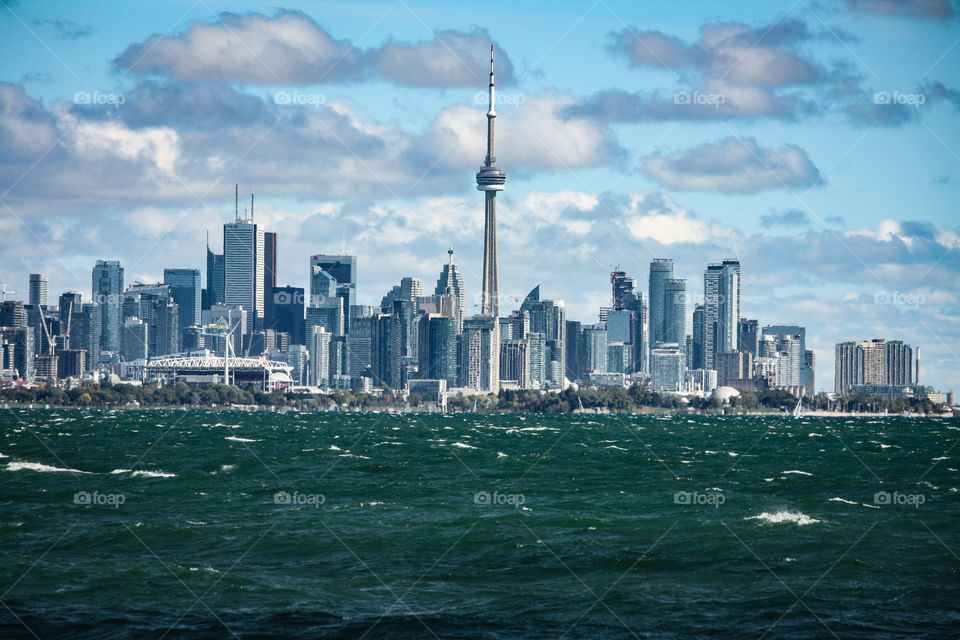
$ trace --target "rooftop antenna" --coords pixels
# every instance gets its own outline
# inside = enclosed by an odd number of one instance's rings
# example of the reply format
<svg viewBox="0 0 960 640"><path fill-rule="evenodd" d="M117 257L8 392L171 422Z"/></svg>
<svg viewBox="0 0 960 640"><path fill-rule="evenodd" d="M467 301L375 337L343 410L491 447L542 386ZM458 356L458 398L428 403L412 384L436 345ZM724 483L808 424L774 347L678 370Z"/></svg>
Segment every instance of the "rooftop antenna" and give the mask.
<svg viewBox="0 0 960 640"><path fill-rule="evenodd" d="M341 229L342 240L341 253L340 255L345 256L346 254L345 230L344 226Z"/></svg>
<svg viewBox="0 0 960 640"><path fill-rule="evenodd" d="M252 184L251 187L251 200L250 215L250 219L251 223L253 221L254 213L254 190Z"/></svg>
<svg viewBox="0 0 960 640"><path fill-rule="evenodd" d="M239 203L238 188L238 184L235 184L235 222L239 222Z"/></svg>

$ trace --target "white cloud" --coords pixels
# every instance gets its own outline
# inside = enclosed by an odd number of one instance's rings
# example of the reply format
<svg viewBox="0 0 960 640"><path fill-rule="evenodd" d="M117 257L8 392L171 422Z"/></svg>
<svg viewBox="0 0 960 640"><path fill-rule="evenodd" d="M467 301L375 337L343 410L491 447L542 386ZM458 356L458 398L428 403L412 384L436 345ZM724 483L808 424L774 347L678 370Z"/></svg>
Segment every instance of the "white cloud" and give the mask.
<svg viewBox="0 0 960 640"><path fill-rule="evenodd" d="M337 39L305 13L282 10L272 17L257 13L237 14L223 12L214 23L194 22L178 35L154 34L142 43L133 44L114 60L114 66L145 76L161 76L177 80L274 85L301 85L383 79L399 85L425 87L483 86L489 64L490 35L482 29L469 33L452 30L438 32L432 40L416 43L387 42L380 47L362 49L347 39ZM501 84L509 84L513 79L512 64L504 52L499 51L497 71Z"/></svg>
<svg viewBox="0 0 960 640"><path fill-rule="evenodd" d="M786 145L778 150L761 148L754 138L737 138L729 137L717 143L709 143L688 150L666 155L652 155L642 159L641 170L647 175L668 187L681 190L714 191L728 193L754 193L762 190L783 188L787 189L812 185L821 181L820 173L802 148L795 145Z"/></svg>

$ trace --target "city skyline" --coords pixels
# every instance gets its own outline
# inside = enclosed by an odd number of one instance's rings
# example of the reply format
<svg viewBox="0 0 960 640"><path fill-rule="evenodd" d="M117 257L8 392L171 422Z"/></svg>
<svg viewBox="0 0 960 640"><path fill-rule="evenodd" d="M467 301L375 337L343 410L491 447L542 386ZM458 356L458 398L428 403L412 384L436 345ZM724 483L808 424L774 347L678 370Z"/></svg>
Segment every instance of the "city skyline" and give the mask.
<svg viewBox="0 0 960 640"><path fill-rule="evenodd" d="M510 304L539 282L550 299L564 299L569 318L592 324L599 308L611 304L607 279L615 264L642 283L651 258L670 256L695 301L706 265L735 256L744 270L742 315L762 323L806 326L808 347L816 352L819 388L830 388L834 344L850 340L900 339L925 348L920 382L949 390L959 381L956 276L960 271L951 199L956 202L956 100L949 87L931 87L956 68L956 50L938 60L945 22L928 16L866 15L833 9L822 16L843 37L836 41L816 18L821 13L745 15L732 5L730 19L759 28L777 26L768 51L824 74L830 58L889 72L868 35L923 32L929 41L883 78L859 68L868 101L853 105L877 117L902 117L899 123L827 125L768 114L747 120L718 106L709 119L682 110L672 99L700 85L673 84L654 73L650 62L616 39L587 57L629 88L656 77L674 112L659 119L609 115L610 100L625 100L587 80L581 63L569 65L570 79L557 71L572 54L547 51L536 74L538 54L509 28L470 40L470 59L484 64L487 43L495 42L501 83L508 86L496 106L505 112L500 145L509 161L514 195L504 196L500 208L501 316L519 305ZM358 303L375 304L403 275L433 283L452 244L469 293L465 315L475 314L480 287L482 220L467 172L475 171L483 119L475 75L468 70L441 88L425 69L423 78L390 76L382 63L380 81L339 77L334 83L283 75L280 81L236 77L237 69L213 69L190 86L175 56L188 56L189 29L215 29L218 22L197 12L172 27L163 59L150 60L149 70L130 63L155 28L133 28L132 41L84 60L128 70L120 80L105 71L83 72L77 80L21 27L9 20L2 28L23 39L25 52L4 75L3 100L22 105L18 121L36 119L69 134L45 164L38 149L20 143L4 168L6 239L0 281L23 292L29 273L49 273L49 299L67 290L83 291L95 259L119 260L127 282L162 282L164 268L202 268L203 232L228 221L232 186L236 180L258 184L258 222L279 235L279 284L306 287L307 255L336 252L343 243L359 259ZM371 186L365 191L349 178L349 191L330 191L326 199L304 186L304 176L292 168L271 184L258 158L258 137L295 131L296 118L314 120L318 155L339 145L338 157L353 159ZM104 186L102 222L80 206L76 215L56 212L58 202L38 196L44 181L75 162L84 141L96 161L156 173L153 191L140 182L141 193ZM466 126L468 139L459 139L449 158L417 157L418 145L409 144L407 156L418 174L406 177L412 198L363 145L373 140L344 139L407 114L409 128L379 133L384 139L422 129L420 145L452 142L441 137L441 124ZM247 145L224 139L220 170L174 184L191 158L196 128L209 125L200 105L245 107ZM654 32L672 37L660 53L678 68L684 48L710 49L695 33L710 20L695 13L684 20L663 8L623 38L652 42ZM787 184L760 186L736 181L764 172L764 164L727 178L728 186L688 173L704 157L764 156L786 171L773 177ZM330 14L235 14L227 20L235 29L308 21L338 37L350 32L351 19ZM579 35L598 48L624 26L600 7ZM901 176L903 164L888 159L881 167L863 155L876 154L878 139L903 146L919 157ZM872 101L876 92L931 96L910 112ZM71 103L55 117L56 102L83 92L124 97L123 105ZM386 80L406 107L392 114L372 96ZM42 37L44 17L27 7L9 8ZM432 28L464 29L465 16L434 13ZM926 93L914 93L903 77L930 69ZM890 192L891 187L916 195L924 215L905 214L904 197ZM405 42L431 41L401 20L395 35ZM824 42L825 60L799 48L797 42ZM820 126L842 133L833 147L813 131ZM572 139L574 156L545 143ZM91 140L111 140L122 151L112 154ZM299 104L293 98L323 95L323 104ZM543 92L569 85L550 105ZM530 117L544 119L555 129L533 129ZM90 197L73 189L64 200L82 202ZM775 84L776 88L814 86L817 81ZM177 105L166 117L147 106ZM55 51L73 44L48 35ZM58 77L45 82L26 78L36 72ZM787 92L768 92L781 107ZM317 170L316 185L335 185ZM693 300L684 311L689 334ZM844 224L829 224L828 216L845 216ZM225 88L231 77L246 89ZM617 167L625 151L631 165Z"/></svg>

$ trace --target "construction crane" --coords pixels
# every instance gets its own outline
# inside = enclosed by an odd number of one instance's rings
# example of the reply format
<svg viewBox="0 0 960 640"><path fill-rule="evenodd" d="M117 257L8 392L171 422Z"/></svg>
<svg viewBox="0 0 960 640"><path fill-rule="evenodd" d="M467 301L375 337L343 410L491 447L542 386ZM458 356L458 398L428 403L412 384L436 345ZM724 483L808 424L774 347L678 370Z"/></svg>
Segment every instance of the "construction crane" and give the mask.
<svg viewBox="0 0 960 640"><path fill-rule="evenodd" d="M40 311L40 317L43 329L45 334L48 341L48 345L49 355L53 356L55 353L55 341L50 332L47 324L45 319L45 315L42 308Z"/></svg>
<svg viewBox="0 0 960 640"><path fill-rule="evenodd" d="M70 349L70 331L72 320L72 310L73 304L71 300L68 307L68 316L66 330L63 342L63 349Z"/></svg>
<svg viewBox="0 0 960 640"><path fill-rule="evenodd" d="M0 285L0 301L6 302L6 294L19 294L20 292L16 290L10 290L6 288L6 283Z"/></svg>

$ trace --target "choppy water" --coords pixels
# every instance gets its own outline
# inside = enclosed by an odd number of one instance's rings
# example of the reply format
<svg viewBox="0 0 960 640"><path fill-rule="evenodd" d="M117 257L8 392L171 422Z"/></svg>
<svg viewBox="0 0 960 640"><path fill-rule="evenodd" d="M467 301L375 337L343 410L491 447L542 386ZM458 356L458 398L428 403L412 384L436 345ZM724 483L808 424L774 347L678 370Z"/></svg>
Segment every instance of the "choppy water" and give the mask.
<svg viewBox="0 0 960 640"><path fill-rule="evenodd" d="M682 417L333 415L158 411L124 412L27 410L0 413L0 637L136 637L555 638L688 637L847 638L956 637L960 630L960 427L951 420Z"/></svg>

